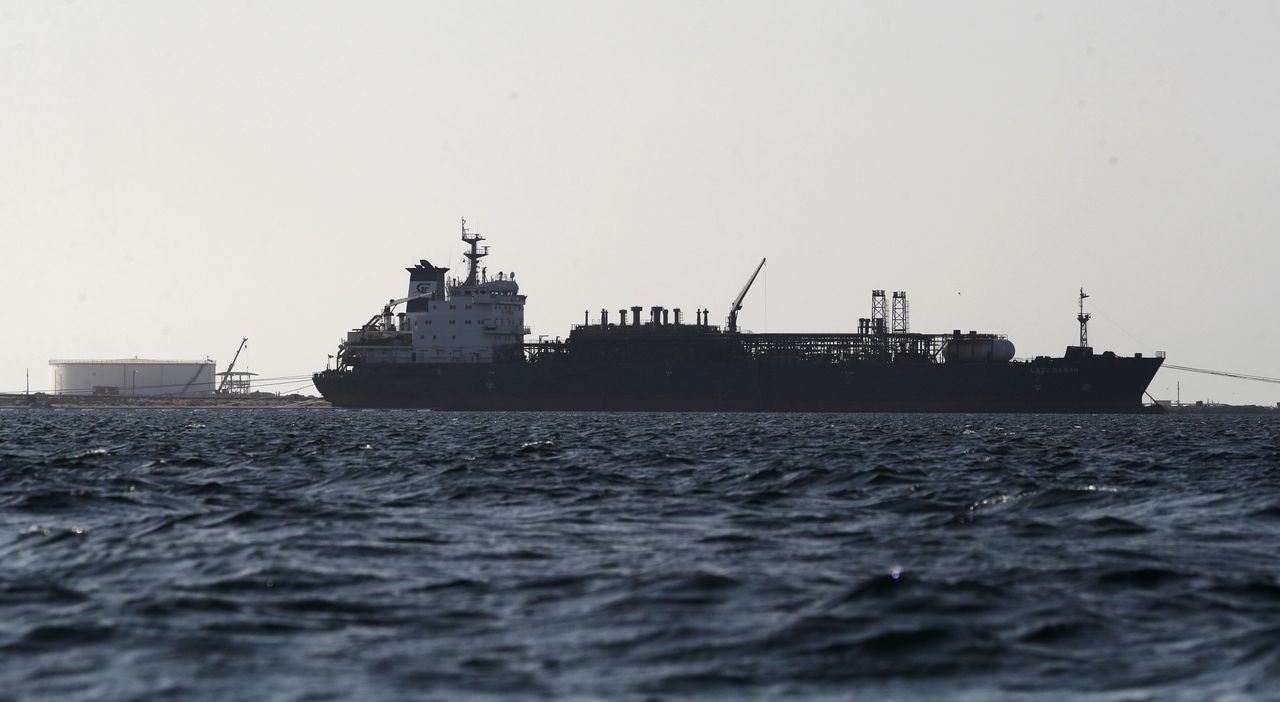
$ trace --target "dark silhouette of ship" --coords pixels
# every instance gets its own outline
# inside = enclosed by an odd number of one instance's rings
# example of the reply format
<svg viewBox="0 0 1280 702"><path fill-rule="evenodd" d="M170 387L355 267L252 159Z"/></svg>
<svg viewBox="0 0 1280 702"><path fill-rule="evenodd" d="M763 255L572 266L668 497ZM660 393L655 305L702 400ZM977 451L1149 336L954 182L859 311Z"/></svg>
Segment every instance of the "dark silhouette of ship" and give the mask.
<svg viewBox="0 0 1280 702"><path fill-rule="evenodd" d="M739 330L736 318L764 260L731 305L725 328L709 324L710 310L697 309L690 324L680 309L630 307L611 319L607 309L593 322L588 316L563 339L525 343L524 298L512 272L489 277L479 261L489 254L481 235L468 230L463 219L462 239L467 245L468 273L464 281L446 277L447 270L423 260L410 269L409 295L388 302L381 313L347 335L336 356L336 367L314 374L314 384L331 404L344 407L468 410L645 411L729 411L1118 412L1144 412L1142 397L1164 357L1119 356L1112 352L1097 353L1088 345L1084 290L1080 290L1080 341L1061 356L1014 360L1014 346L1004 335L955 330L946 335L909 332L906 293L893 292L891 308L882 290L872 292L872 316L859 320L857 333L756 334Z"/></svg>

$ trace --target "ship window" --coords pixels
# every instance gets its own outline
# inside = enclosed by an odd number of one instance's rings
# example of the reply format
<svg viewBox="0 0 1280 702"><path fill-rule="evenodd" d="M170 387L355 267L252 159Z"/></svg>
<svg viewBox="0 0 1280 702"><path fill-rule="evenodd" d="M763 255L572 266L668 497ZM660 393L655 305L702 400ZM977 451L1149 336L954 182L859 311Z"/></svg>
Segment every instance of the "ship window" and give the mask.
<svg viewBox="0 0 1280 702"><path fill-rule="evenodd" d="M449 320L449 324L451 325L455 324L455 320Z"/></svg>
<svg viewBox="0 0 1280 702"><path fill-rule="evenodd" d="M472 320L466 320L466 324L470 325L471 323L472 325Z"/></svg>
<svg viewBox="0 0 1280 702"><path fill-rule="evenodd" d="M450 305L449 308L451 310L457 309L455 305Z"/></svg>

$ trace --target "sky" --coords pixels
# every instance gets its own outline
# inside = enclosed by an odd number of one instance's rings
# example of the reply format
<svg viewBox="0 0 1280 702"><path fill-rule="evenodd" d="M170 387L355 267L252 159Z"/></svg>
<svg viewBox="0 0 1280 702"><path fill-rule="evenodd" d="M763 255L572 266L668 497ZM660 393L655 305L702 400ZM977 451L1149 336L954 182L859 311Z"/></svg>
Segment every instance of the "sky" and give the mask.
<svg viewBox="0 0 1280 702"><path fill-rule="evenodd" d="M1092 346L1124 354L1166 352L1169 364L1280 377L1280 275L1280 4L1272 2L774 2L687 0L549 2L35 2L0 0L0 391L49 387L48 360L62 358L214 358L223 370L243 336L250 339L238 367L276 378L321 370L343 335L407 289L406 267L421 258L462 270L459 218L488 238L488 271L516 271L533 335L562 336L590 310L656 305L709 309L719 322L759 259L769 258L739 317L743 328L772 332L851 332L870 311L870 289L907 291L913 332L971 330L1007 334L1021 356L1058 355L1077 338L1077 293L1087 291ZM1277 403L1280 386L1162 370L1149 388L1153 396L1234 403Z"/></svg>

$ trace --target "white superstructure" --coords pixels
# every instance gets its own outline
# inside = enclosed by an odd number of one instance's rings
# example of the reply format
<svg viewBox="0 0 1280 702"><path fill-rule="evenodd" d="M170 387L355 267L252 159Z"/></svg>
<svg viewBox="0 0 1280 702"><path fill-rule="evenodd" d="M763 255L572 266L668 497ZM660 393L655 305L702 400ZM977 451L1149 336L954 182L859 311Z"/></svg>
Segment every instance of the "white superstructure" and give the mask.
<svg viewBox="0 0 1280 702"><path fill-rule="evenodd" d="M49 360L52 393L57 394L74 395L202 396L212 394L215 388L214 381L215 362L207 359L202 361L180 360L160 360L133 358L104 360Z"/></svg>
<svg viewBox="0 0 1280 702"><path fill-rule="evenodd" d="M407 270L410 274L408 293L404 298L389 301L381 313L360 328L349 332L339 351L339 367L367 364L458 363L490 363L507 353L520 353L528 330L524 325L525 296L521 295L513 273L500 272L491 280L477 263L488 253L488 247L480 247L481 235L467 230L464 218L462 225L462 239L471 249L463 254L469 259L468 277L462 281L445 279L446 268L435 267L425 260ZM393 314L394 307L407 302L404 312Z"/></svg>

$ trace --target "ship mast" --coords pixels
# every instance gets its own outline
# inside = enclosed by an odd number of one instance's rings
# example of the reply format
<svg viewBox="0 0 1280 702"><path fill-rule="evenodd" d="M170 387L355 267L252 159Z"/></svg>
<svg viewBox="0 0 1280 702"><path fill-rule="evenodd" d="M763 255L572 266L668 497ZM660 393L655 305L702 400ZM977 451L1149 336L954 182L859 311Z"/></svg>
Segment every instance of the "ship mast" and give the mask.
<svg viewBox="0 0 1280 702"><path fill-rule="evenodd" d="M1088 347L1087 325L1091 317L1091 313L1085 313L1083 307L1084 301L1088 296L1081 287L1079 294L1079 313L1077 319L1080 325L1080 332L1079 347Z"/></svg>
<svg viewBox="0 0 1280 702"><path fill-rule="evenodd" d="M468 259L468 275L463 285L469 287L477 285L478 260L488 255L489 246L479 247L478 243L484 240L483 236L476 232L467 232L465 218L462 218L461 233L461 240L470 245L470 252L464 252L464 256Z"/></svg>

